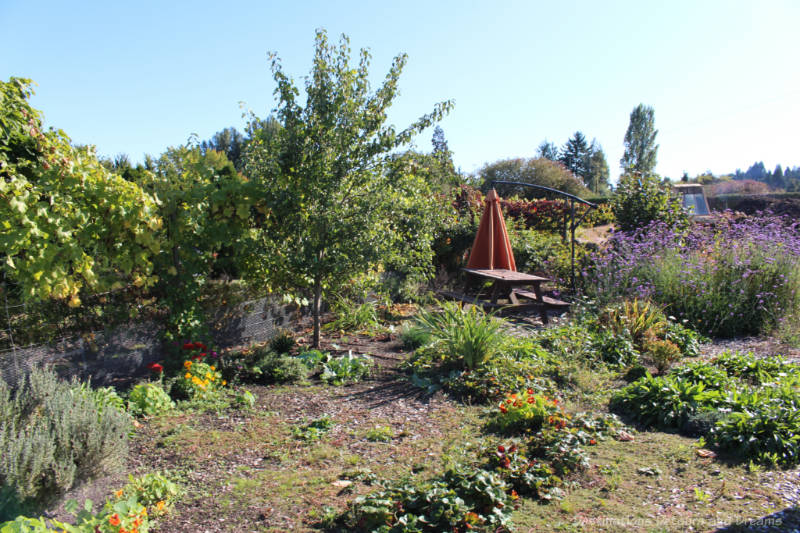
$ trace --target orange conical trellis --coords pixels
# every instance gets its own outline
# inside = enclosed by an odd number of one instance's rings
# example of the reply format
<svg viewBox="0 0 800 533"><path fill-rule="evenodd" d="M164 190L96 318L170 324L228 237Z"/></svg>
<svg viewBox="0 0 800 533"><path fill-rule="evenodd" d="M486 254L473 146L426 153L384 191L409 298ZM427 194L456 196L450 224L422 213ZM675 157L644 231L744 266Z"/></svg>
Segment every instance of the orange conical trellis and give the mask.
<svg viewBox="0 0 800 533"><path fill-rule="evenodd" d="M499 201L499 197L495 190L491 189L485 197L485 206L480 223L472 248L468 262L467 267L474 269L504 269L516 271L516 265Z"/></svg>

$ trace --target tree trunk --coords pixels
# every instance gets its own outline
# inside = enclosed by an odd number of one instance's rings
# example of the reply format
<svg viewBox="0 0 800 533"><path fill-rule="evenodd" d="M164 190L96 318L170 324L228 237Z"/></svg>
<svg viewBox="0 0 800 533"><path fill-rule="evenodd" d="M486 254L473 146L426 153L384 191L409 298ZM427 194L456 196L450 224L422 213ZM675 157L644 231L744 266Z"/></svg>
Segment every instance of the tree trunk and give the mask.
<svg viewBox="0 0 800 533"><path fill-rule="evenodd" d="M321 299L322 288L321 285L321 280L318 276L314 282L313 318L313 339L312 348L319 349L320 345L320 321Z"/></svg>

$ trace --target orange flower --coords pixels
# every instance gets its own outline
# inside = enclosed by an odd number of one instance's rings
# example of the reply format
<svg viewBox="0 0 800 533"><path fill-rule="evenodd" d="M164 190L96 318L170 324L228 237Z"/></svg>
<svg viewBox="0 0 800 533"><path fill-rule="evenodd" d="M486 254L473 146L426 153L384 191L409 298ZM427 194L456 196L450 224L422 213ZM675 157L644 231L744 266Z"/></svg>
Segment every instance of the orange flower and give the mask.
<svg viewBox="0 0 800 533"><path fill-rule="evenodd" d="M192 361L188 360L184 362L184 367L188 369L190 369L192 365Z"/></svg>
<svg viewBox="0 0 800 533"><path fill-rule="evenodd" d="M221 382L222 386L224 386L228 383L224 380Z"/></svg>
<svg viewBox="0 0 800 533"><path fill-rule="evenodd" d="M163 500L156 502L156 509L159 511L163 511L166 505L166 502Z"/></svg>
<svg viewBox="0 0 800 533"><path fill-rule="evenodd" d="M507 414L507 407L506 409L505 405L501 404L499 407L500 411L505 414L506 412Z"/></svg>
<svg viewBox="0 0 800 533"><path fill-rule="evenodd" d="M123 494L123 490L121 489L115 492L115 495L117 498L121 498Z"/></svg>
<svg viewBox="0 0 800 533"><path fill-rule="evenodd" d="M109 518L109 523L113 526L118 526L120 523L120 519L118 514L114 512Z"/></svg>
<svg viewBox="0 0 800 533"><path fill-rule="evenodd" d="M589 442L590 445L596 445L597 443L595 439L591 439Z"/></svg>
<svg viewBox="0 0 800 533"><path fill-rule="evenodd" d="M516 491L512 489L511 493L511 497L513 500L517 500L519 497Z"/></svg>

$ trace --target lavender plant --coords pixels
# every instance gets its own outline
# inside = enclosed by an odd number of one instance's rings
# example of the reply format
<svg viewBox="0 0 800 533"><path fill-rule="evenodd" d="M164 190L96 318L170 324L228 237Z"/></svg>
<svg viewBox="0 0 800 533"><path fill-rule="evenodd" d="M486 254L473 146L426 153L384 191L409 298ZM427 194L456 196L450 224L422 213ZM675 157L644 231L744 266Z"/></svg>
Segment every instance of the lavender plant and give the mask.
<svg viewBox="0 0 800 533"><path fill-rule="evenodd" d="M737 218L727 212L717 216L709 224L695 224L686 231L673 229L662 223L656 222L636 231L616 233L607 248L593 256L593 270L584 273L589 281L587 290L601 301L613 301L621 297L649 298L665 306L668 313L688 322L695 329L713 336L728 337L745 334L759 334L774 328L784 317L797 315L800 309L800 222L768 214L753 217Z"/></svg>

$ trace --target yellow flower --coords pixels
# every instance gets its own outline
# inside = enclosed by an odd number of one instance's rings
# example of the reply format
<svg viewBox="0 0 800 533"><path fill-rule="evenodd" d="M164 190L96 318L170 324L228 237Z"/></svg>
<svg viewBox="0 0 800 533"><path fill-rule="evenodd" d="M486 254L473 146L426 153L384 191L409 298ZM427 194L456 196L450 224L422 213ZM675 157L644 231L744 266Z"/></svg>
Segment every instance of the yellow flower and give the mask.
<svg viewBox="0 0 800 533"><path fill-rule="evenodd" d="M192 364L192 362L187 360L187 361L184 362L184 367L188 369L191 368Z"/></svg>
<svg viewBox="0 0 800 533"><path fill-rule="evenodd" d="M208 371L205 375L206 380L207 379L211 377L211 375Z"/></svg>
<svg viewBox="0 0 800 533"><path fill-rule="evenodd" d="M224 386L228 383L224 380L222 382L223 387Z"/></svg>
<svg viewBox="0 0 800 533"><path fill-rule="evenodd" d="M187 379L189 379L193 376L191 374L187 372L184 377Z"/></svg>

